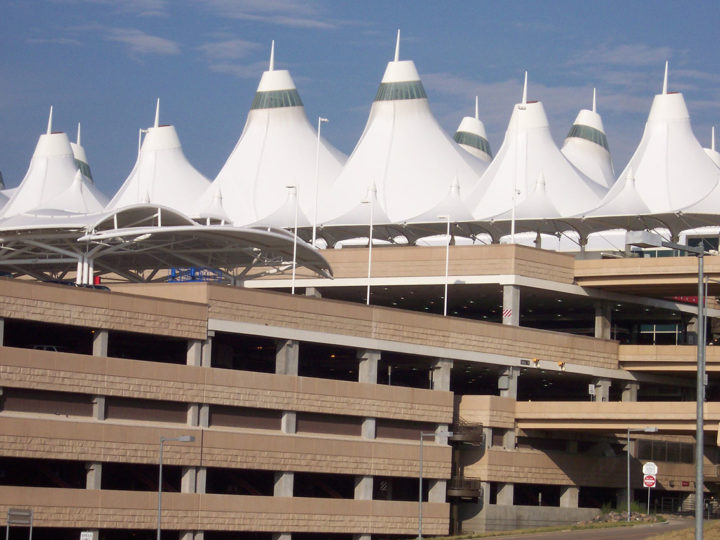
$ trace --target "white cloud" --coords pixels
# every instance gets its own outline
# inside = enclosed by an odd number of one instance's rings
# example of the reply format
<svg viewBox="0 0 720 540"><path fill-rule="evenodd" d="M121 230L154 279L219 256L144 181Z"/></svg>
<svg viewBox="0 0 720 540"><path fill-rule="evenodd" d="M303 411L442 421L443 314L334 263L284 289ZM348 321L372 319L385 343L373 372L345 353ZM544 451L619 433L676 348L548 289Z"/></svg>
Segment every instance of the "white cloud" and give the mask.
<svg viewBox="0 0 720 540"><path fill-rule="evenodd" d="M568 62L569 65L597 65L601 64L630 67L649 66L660 66L672 56L672 49L666 46L660 47L653 47L643 44L624 44L615 46L601 45L593 49L581 52L572 57Z"/></svg>
<svg viewBox="0 0 720 540"><path fill-rule="evenodd" d="M259 44L239 39L228 39L228 40L206 43L198 47L208 58L220 60L231 60L245 57L250 52L258 48Z"/></svg>
<svg viewBox="0 0 720 540"><path fill-rule="evenodd" d="M180 53L180 48L176 42L161 37L150 35L138 29L130 28L111 28L102 30L105 34L105 39L120 43L126 46L131 54L140 55L148 54L163 55L174 55Z"/></svg>
<svg viewBox="0 0 720 540"><path fill-rule="evenodd" d="M338 25L324 16L313 2L297 2L293 0L200 0L207 6L226 17L291 27L322 29L330 29Z"/></svg>
<svg viewBox="0 0 720 540"><path fill-rule="evenodd" d="M209 70L219 73L226 73L242 79L259 79L260 75L266 70L268 66L267 62L257 62L250 64L243 65L230 62L215 62L209 66Z"/></svg>
<svg viewBox="0 0 720 540"><path fill-rule="evenodd" d="M80 45L81 43L78 39L64 38L29 38L24 41L30 44L42 44L65 45Z"/></svg>
<svg viewBox="0 0 720 540"><path fill-rule="evenodd" d="M112 7L114 12L121 13L128 13L143 17L152 16L166 16L168 4L167 0L52 0L56 2L66 4L88 4L103 5Z"/></svg>

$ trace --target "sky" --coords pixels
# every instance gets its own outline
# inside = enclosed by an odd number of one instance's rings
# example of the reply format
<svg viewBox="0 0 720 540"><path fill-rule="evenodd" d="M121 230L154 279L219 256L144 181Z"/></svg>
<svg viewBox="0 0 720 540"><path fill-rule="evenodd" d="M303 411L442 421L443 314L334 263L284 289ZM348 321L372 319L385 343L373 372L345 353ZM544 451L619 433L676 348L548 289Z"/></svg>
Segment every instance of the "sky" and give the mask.
<svg viewBox="0 0 720 540"><path fill-rule="evenodd" d="M400 60L415 60L437 121L452 136L462 117L474 114L475 95L493 152L500 148L513 105L521 100L524 71L529 71L528 99L543 101L556 142L561 145L579 109L591 107L593 87L598 91L598 111L603 117L617 176L622 171L640 140L654 94L661 93L665 60L669 61L669 90L683 92L697 139L708 148L712 125L720 125L720 2L714 0L687 2L668 0L422 1L378 0L348 1L236 0L3 0L0 15L0 168L7 187L17 186L24 176L39 135L45 132L50 105L54 107L53 131L66 131L74 141L78 122L82 122L82 138L97 185L111 197L131 171L137 156L138 130L153 125L156 98L160 97L160 123L176 125L188 161L212 181L238 140L262 72L267 69L271 40L275 40L276 69L290 70L313 126L320 115L329 119L321 134L348 156L359 139L387 62L393 58L397 28L401 30Z"/></svg>

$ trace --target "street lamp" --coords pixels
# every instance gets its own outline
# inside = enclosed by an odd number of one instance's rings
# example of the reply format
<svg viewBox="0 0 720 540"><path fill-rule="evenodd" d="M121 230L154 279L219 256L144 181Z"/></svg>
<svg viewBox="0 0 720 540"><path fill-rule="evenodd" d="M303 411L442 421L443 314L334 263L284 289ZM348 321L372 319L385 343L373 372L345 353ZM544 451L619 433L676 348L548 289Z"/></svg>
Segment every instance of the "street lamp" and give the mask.
<svg viewBox="0 0 720 540"><path fill-rule="evenodd" d="M626 235L626 245L641 247L665 247L698 255L698 286L697 349L696 398L696 415L695 482L695 540L703 540L703 501L704 473L703 469L704 449L704 416L705 378L705 355L706 351L705 328L705 304L703 267L705 250L700 246L696 247L665 241L660 235L647 231L628 231Z"/></svg>
<svg viewBox="0 0 720 540"><path fill-rule="evenodd" d="M419 477L418 513L418 538L422 540L422 504L423 482L423 442L425 437L451 437L454 432L446 431L442 431L438 432L420 432L420 454Z"/></svg>
<svg viewBox="0 0 720 540"><path fill-rule="evenodd" d="M163 446L165 442L193 442L196 438L191 435L183 435L176 437L167 437L161 436L160 439L159 462L159 472L158 495L157 526L157 540L161 540L161 523L162 501L162 486L163 454Z"/></svg>
<svg viewBox="0 0 720 540"><path fill-rule="evenodd" d="M444 294L444 299L443 316L447 316L448 292L449 261L449 249L451 240L450 233L450 215L448 214L446 215L442 215L436 216L440 219L446 220L446 231L447 239L445 259L445 271Z"/></svg>
<svg viewBox="0 0 720 540"><path fill-rule="evenodd" d="M298 221L298 189L296 185L289 185L285 187L295 196L294 221L294 231L293 254L292 269L291 290L291 294L295 295L296 262L297 258L297 243L298 235L297 237Z"/></svg>
<svg viewBox="0 0 720 540"><path fill-rule="evenodd" d="M368 245L368 263L367 282L366 301L366 305L370 305L371 276L372 256L373 234L374 208L374 203L377 191L374 182L368 190L367 196L366 200L361 201L361 204L370 204L370 210L369 234Z"/></svg>
<svg viewBox="0 0 720 540"><path fill-rule="evenodd" d="M640 428L627 428L627 434L626 457L627 461L626 465L627 485L627 517L626 521L630 521L631 513L631 496L630 473L630 433L634 432L657 433L658 429L655 425L650 427Z"/></svg>
<svg viewBox="0 0 720 540"><path fill-rule="evenodd" d="M322 117L318 117L316 150L315 171L315 191L314 214L312 234L312 244L315 248L316 238L317 221L318 209L319 174L319 156L321 136L321 124L330 121L326 118Z"/></svg>

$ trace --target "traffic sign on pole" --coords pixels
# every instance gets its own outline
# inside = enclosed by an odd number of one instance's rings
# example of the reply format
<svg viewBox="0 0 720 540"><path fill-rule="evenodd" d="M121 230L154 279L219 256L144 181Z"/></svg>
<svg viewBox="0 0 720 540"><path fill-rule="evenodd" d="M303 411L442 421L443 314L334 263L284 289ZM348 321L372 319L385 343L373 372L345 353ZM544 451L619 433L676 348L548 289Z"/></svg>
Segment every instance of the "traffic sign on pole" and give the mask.
<svg viewBox="0 0 720 540"><path fill-rule="evenodd" d="M643 483L645 487L650 488L654 488L656 485L656 475L646 474L643 479Z"/></svg>
<svg viewBox="0 0 720 540"><path fill-rule="evenodd" d="M658 469L657 465L653 462L648 462L643 465L643 467L642 471L644 475L651 475L656 476L658 473Z"/></svg>

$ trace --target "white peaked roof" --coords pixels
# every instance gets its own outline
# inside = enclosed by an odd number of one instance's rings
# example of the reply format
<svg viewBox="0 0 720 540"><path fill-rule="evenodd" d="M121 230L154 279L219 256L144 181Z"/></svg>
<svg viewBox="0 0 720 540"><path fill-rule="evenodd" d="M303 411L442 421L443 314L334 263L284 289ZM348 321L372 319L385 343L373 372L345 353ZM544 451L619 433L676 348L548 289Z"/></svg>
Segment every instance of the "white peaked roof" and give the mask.
<svg viewBox="0 0 720 540"><path fill-rule="evenodd" d="M628 176L627 171L632 170L636 188L643 202L652 213L671 212L684 208L702 199L717 185L720 178L720 171L704 151L693 134L688 111L682 93L667 93L667 64L662 94L655 95L641 141L623 173L608 194L608 201L624 190Z"/></svg>
<svg viewBox="0 0 720 540"><path fill-rule="evenodd" d="M478 186L466 199L476 219L484 219L498 215L519 206L532 192L543 193L543 200L551 205L563 216L574 215L597 205L606 191L599 185L577 170L562 154L553 141L542 102L527 102L527 80L526 76L522 102L515 105L503 143ZM546 203L534 207L523 205L528 218L542 218ZM545 189L538 192L536 185L539 179L544 179Z"/></svg>
<svg viewBox="0 0 720 540"><path fill-rule="evenodd" d="M715 140L715 128L713 125L711 136L711 144L710 148L703 148L706 153L713 161L720 168L720 152L716 151Z"/></svg>
<svg viewBox="0 0 720 540"><path fill-rule="evenodd" d="M159 99L154 126L148 129L134 167L128 177L107 206L107 211L137 204L153 204L165 206L193 216L197 206L197 202L210 186L210 182L190 164L183 151L174 125L158 125Z"/></svg>
<svg viewBox="0 0 720 540"><path fill-rule="evenodd" d="M312 221L306 215L298 203L298 190L291 186L286 189L286 196L284 201L275 211L250 225L254 227L262 227L294 229L296 222L298 227L312 227Z"/></svg>
<svg viewBox="0 0 720 540"><path fill-rule="evenodd" d="M321 221L326 223L338 216L346 215L359 205L364 198L370 185L375 184L379 204L392 222L401 222L425 212L433 207L447 194L449 184L456 176L462 192L471 191L488 165L460 148L441 128L432 114L422 83L413 61L398 61L398 46L394 60L388 63L363 133L347 163L334 185Z"/></svg>
<svg viewBox="0 0 720 540"><path fill-rule="evenodd" d="M484 124L479 118L478 98L476 95L475 102L475 116L463 118L454 136L454 140L464 149L474 156L487 162L492 161L492 154L488 140Z"/></svg>
<svg viewBox="0 0 720 540"><path fill-rule="evenodd" d="M235 147L213 183L211 190L200 203L200 213L210 203L214 193L221 192L224 209L236 225L246 225L262 220L275 212L286 201L288 185L297 185L301 211L314 220L316 193L326 193L348 158L321 137L318 147L318 134L307 118L304 107L289 71L274 69L274 50L273 46L269 69L263 73L242 133ZM291 227L293 223L275 223L280 227Z"/></svg>
<svg viewBox="0 0 720 540"><path fill-rule="evenodd" d="M606 135L601 117L596 111L596 93L594 89L592 110L582 109L579 113L568 134L561 149L562 153L575 167L592 180L604 188L609 189L615 181L615 175Z"/></svg>
<svg viewBox="0 0 720 540"><path fill-rule="evenodd" d="M81 126L78 122L76 142L70 142L74 157L78 166L81 171L90 181L94 181L92 175L85 149L84 148L81 143Z"/></svg>
<svg viewBox="0 0 720 540"><path fill-rule="evenodd" d="M55 210L60 212L89 213L101 211L108 200L78 168L68 136L64 133L52 133L52 107L51 109L47 132L40 136L26 175L2 209L2 218L19 214L41 210Z"/></svg>

